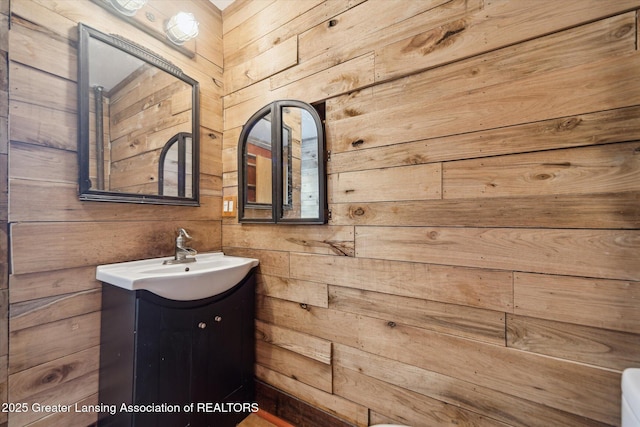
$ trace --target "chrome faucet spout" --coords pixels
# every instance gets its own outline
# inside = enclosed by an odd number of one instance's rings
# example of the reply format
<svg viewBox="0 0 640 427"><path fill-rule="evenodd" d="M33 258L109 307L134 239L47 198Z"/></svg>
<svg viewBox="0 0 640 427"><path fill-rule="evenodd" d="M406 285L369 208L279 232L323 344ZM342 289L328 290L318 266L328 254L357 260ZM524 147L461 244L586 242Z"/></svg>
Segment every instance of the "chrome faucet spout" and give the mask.
<svg viewBox="0 0 640 427"><path fill-rule="evenodd" d="M164 264L186 263L195 262L197 258L194 258L197 253L195 249L185 246L186 240L191 240L191 237L184 228L179 228L175 243L175 254L174 259L164 261Z"/></svg>

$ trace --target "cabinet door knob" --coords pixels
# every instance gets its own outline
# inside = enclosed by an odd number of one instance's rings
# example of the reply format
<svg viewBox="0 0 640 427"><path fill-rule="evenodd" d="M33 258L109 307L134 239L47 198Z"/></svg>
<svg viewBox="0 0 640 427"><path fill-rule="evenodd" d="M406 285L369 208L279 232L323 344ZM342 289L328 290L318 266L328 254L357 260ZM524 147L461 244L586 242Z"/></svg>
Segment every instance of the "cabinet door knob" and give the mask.
<svg viewBox="0 0 640 427"><path fill-rule="evenodd" d="M198 328L203 329L207 328L206 327L206 323L205 322L201 322L198 324Z"/></svg>
<svg viewBox="0 0 640 427"><path fill-rule="evenodd" d="M222 320L222 317L220 316L215 316L214 319L214 321L219 322L223 321Z"/></svg>

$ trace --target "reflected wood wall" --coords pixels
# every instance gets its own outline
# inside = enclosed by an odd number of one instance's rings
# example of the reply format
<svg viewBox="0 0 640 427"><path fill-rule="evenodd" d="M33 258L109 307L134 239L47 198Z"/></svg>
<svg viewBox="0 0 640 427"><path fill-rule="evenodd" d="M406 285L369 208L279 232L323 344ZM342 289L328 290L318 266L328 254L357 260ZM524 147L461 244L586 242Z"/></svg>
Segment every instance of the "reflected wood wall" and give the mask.
<svg viewBox="0 0 640 427"><path fill-rule="evenodd" d="M9 113L8 48L8 25L9 5L8 0L0 0L0 402L6 402L8 381L7 369L8 359L8 313L9 303L8 280L9 265L8 252L8 233L7 215L8 201L8 117ZM6 413L0 413L0 426L6 426L8 417Z"/></svg>
<svg viewBox="0 0 640 427"><path fill-rule="evenodd" d="M640 366L640 104L637 0L601 1L360 0L238 1L223 12L225 110L223 158L225 196L237 194L237 141L242 125L256 110L276 99L295 98L310 102L327 100L328 196L332 217L326 226L239 225L234 219L223 219L223 250L261 259L258 312L257 375L260 380L357 426L388 422L412 425L602 426L620 424L620 373L625 367Z"/></svg>
<svg viewBox="0 0 640 427"><path fill-rule="evenodd" d="M7 150L9 154L8 175L9 202L8 217L11 245L11 274L9 278L9 343L8 362L6 339L0 339L0 390L4 395L2 401L51 404L97 404L100 315L100 285L95 279L95 265L151 257L172 255L177 227L185 227L193 237L193 246L201 251L221 250L222 118L222 53L220 12L205 1L180 1L180 6L194 13L200 22L202 38L196 42L196 57L192 60L112 15L89 0L57 2L46 0L11 0L11 29L7 32L9 3L4 0L0 3L1 52L9 52L8 107L6 81L0 89L0 171L6 170ZM78 21L107 33L117 33L162 55L200 83L201 118L201 207L158 206L77 201L77 87L76 82ZM86 426L96 421L96 414L29 413L0 413L0 424L7 420L9 426ZM170 15L177 12L175 3L151 0L147 6ZM0 306L6 311L6 294L0 291ZM8 68L2 65L0 76L6 78ZM10 116L10 130L6 132L7 108ZM0 193L7 199L4 185Z"/></svg>

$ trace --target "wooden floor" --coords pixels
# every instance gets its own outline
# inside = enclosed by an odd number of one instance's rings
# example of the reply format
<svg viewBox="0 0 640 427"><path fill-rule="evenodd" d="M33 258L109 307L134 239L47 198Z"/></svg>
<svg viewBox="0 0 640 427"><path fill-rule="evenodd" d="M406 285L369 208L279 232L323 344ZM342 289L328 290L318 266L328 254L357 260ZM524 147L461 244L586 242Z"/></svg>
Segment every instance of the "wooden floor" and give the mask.
<svg viewBox="0 0 640 427"><path fill-rule="evenodd" d="M256 414L251 414L237 426L240 427L278 427L274 424L261 417Z"/></svg>

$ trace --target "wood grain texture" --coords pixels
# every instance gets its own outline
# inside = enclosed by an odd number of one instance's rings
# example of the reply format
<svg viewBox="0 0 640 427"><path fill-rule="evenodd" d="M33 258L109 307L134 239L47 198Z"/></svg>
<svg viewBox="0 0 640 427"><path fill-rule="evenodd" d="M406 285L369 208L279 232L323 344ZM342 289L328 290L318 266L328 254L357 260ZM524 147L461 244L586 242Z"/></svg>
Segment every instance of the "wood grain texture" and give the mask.
<svg viewBox="0 0 640 427"><path fill-rule="evenodd" d="M9 64L8 60L9 2L5 0L0 0L0 129L0 402L8 402L8 354L9 348L8 325L9 299L8 283L9 275L8 226L8 156L9 134ZM8 413L0 413L0 424L7 425Z"/></svg>
<svg viewBox="0 0 640 427"><path fill-rule="evenodd" d="M291 253L291 277L307 280L317 280L320 276L328 284L389 294L509 312L513 310L512 274L509 272L438 265L357 258L318 256L307 254Z"/></svg>
<svg viewBox="0 0 640 427"><path fill-rule="evenodd" d="M366 407L332 393L327 393L302 383L282 374L259 365L256 365L256 377L261 380L273 385L279 389L296 397L328 413L350 422L359 427L366 427L369 425L368 420L368 411Z"/></svg>
<svg viewBox="0 0 640 427"><path fill-rule="evenodd" d="M102 285L95 279L95 266L66 270L60 270L40 272L31 274L20 275L12 274L9 279L11 288L10 301L13 304L31 300L61 295L100 289Z"/></svg>
<svg viewBox="0 0 640 427"><path fill-rule="evenodd" d="M376 170L374 174L370 171L347 172L329 175L328 179L329 195L329 203L337 203L365 201L412 200L441 199L442 175L441 164L437 164L418 165Z"/></svg>
<svg viewBox="0 0 640 427"><path fill-rule="evenodd" d="M504 313L450 304L386 294L377 293L353 289L331 286L329 290L330 308L337 310L369 316L388 321L390 323L401 323L439 332L496 344L503 345L506 338L504 328L505 320Z"/></svg>
<svg viewBox="0 0 640 427"><path fill-rule="evenodd" d="M609 331L601 329L514 315L507 315L507 346L523 350L591 364L621 371L630 366L634 366L640 364L640 355L637 351L639 346L640 334Z"/></svg>
<svg viewBox="0 0 640 427"><path fill-rule="evenodd" d="M96 289L77 293L55 296L19 303L12 304L10 319L10 332L12 332L38 325L97 311L101 310L101 289Z"/></svg>
<svg viewBox="0 0 640 427"><path fill-rule="evenodd" d="M365 381L372 379L377 380L379 385L385 383L406 389L473 412L508 425L526 427L531 426L568 425L603 426L603 423L592 422L563 411L554 410L542 405L498 391L483 387L458 379L375 355L344 345L336 345L334 349L335 365L362 374ZM397 423L404 416L400 411L395 413ZM417 425L422 425L420 420Z"/></svg>
<svg viewBox="0 0 640 427"><path fill-rule="evenodd" d="M331 344L329 341L319 339L294 331L256 320L256 338L278 346L326 364L330 366L332 357Z"/></svg>
<svg viewBox="0 0 640 427"><path fill-rule="evenodd" d="M12 273L8 293L13 322L7 357L0 356L0 398L7 398L6 369L27 402L96 401L97 377L78 357L96 352L95 263L171 253L173 227L182 226L197 234L196 250L224 248L225 252L261 260L257 313L262 361L255 369L259 379L321 410L361 427L376 423L499 425L619 425L619 371L637 363L638 311L640 220L637 143L640 139L640 109L637 0L508 2L489 0L380 0L238 1L222 14L207 4L188 0L202 19L195 60L190 60L88 1L0 0L0 77L0 150L0 161L7 161L7 220L11 222ZM80 202L75 200L76 162L75 48L79 21L106 32L116 32L162 55L201 83L204 203L199 209ZM220 221L220 196L237 194L236 140L246 119L269 101L288 98L327 102L326 133L330 151L328 195L333 216L328 226L239 225L233 217ZM10 415L9 425L87 426L96 419L58 414L39 418ZM171 4L156 5L164 13Z"/></svg>
<svg viewBox="0 0 640 427"><path fill-rule="evenodd" d="M290 279L262 274L258 276L256 292L263 295L298 302L302 304L308 304L323 307L328 307L328 288L326 284L294 279Z"/></svg>
<svg viewBox="0 0 640 427"><path fill-rule="evenodd" d="M425 227L417 230L410 227L356 227L356 256L361 257L498 269L630 280L640 280L640 265L636 261L640 255L640 233L636 230L604 230L530 229Z"/></svg>
<svg viewBox="0 0 640 427"><path fill-rule="evenodd" d="M638 229L640 225L640 193L636 192L585 195L565 195L561 197L554 195L532 197L528 196L489 198L432 200L420 201L347 203L329 205L333 215L330 223L334 225L415 226L517 227L550 228Z"/></svg>
<svg viewBox="0 0 640 427"><path fill-rule="evenodd" d="M640 143L633 142L537 153L502 156L496 158L448 162L443 168L443 198L460 198L528 196L571 194L591 194L632 191L638 191L640 187L638 176L640 172Z"/></svg>
<svg viewBox="0 0 640 427"><path fill-rule="evenodd" d="M379 64L376 73L376 82L404 75L409 72L429 68L473 55L520 42L546 34L589 22L608 13L621 13L637 7L637 3L632 0L618 3L615 10L594 0L589 2L565 2L560 9L554 2L548 0L537 2L534 7L525 7L521 4L507 4L496 0L485 2L484 7L462 19L452 21L395 43L390 44L379 50L376 59ZM499 37L495 36L495 25L499 21L501 29ZM486 40L479 44L477 40Z"/></svg>
<svg viewBox="0 0 640 427"><path fill-rule="evenodd" d="M333 67L300 80L299 84L286 86L271 91L271 87L266 80L262 83L258 83L249 87L248 96L244 93L238 96L243 101L239 101L225 109L225 130L242 126L251 116L255 112L268 103L278 99L304 99L308 102L315 102L355 90L373 83L374 61L374 54L368 53L352 59Z"/></svg>
<svg viewBox="0 0 640 427"><path fill-rule="evenodd" d="M331 159L328 165L329 173L379 168L505 155L520 153L629 141L640 139L640 121L638 117L640 108L633 106L624 108L552 119L468 133L447 136L394 145L360 149L346 144L347 151L335 152L341 148L334 144ZM367 148L369 141L364 139L361 148ZM328 103L328 111L332 111L331 107L334 103Z"/></svg>
<svg viewBox="0 0 640 427"><path fill-rule="evenodd" d="M318 389L327 392L331 392L332 386L332 379L331 366L295 352L290 351L262 340L258 340L256 346L256 363Z"/></svg>
<svg viewBox="0 0 640 427"><path fill-rule="evenodd" d="M55 2L36 0L21 0L2 4L2 13L11 14L12 29L8 32L7 15L0 15L1 46L3 65L0 69L1 154L4 160L11 203L0 202L0 206L7 206L7 218L12 227L11 246L3 253L11 266L9 301L11 317L5 331L11 330L9 356L2 361L6 373L0 376L0 397L7 402L7 388L16 401L47 404L97 403L98 381L97 368L100 325L100 285L95 279L95 266L104 262L129 260L172 253L176 229L183 226L194 236L196 249L202 252L221 249L222 161L220 157L222 133L222 53L222 28L220 16L204 3L189 1L182 4L197 14L206 43L201 43L193 61L89 1ZM83 202L77 200L77 29L78 21L107 33L116 33L145 47L163 57L200 82L203 127L199 131L202 137L202 203L200 208ZM96 413L30 413L8 416L8 425L59 426L86 426L97 422ZM169 101L172 114L183 110L185 98L176 93ZM176 5L156 2L147 6L162 14ZM11 385L5 382L7 366Z"/></svg>
<svg viewBox="0 0 640 427"><path fill-rule="evenodd" d="M74 351L78 351L98 346L100 337L100 312L91 313L43 324L38 326L16 331L10 333L9 370L10 375L36 366L70 354Z"/></svg>
<svg viewBox="0 0 640 427"><path fill-rule="evenodd" d="M262 80L297 64L298 60L298 42L297 37L290 37L290 38L278 44L269 50L264 52L248 61L233 67L229 67L225 69L225 92L230 93L258 81Z"/></svg>
<svg viewBox="0 0 640 427"><path fill-rule="evenodd" d="M460 422L473 426L481 425L492 426L505 426L505 424L485 418L478 414L452 405L448 405L438 400L429 398L421 394L368 377L358 372L335 366L335 375L338 379L335 385L335 393L353 400L361 404L365 402L373 409L390 415L404 424L411 425L455 425Z"/></svg>
<svg viewBox="0 0 640 427"><path fill-rule="evenodd" d="M354 227L297 226L293 225L281 228L263 227L259 225L226 226L224 236L225 242L233 242L233 244L225 243L225 246L232 246L250 249L269 249L326 254L336 254L342 256L353 256Z"/></svg>
<svg viewBox="0 0 640 427"><path fill-rule="evenodd" d="M10 401L15 402L21 401L36 393L42 393L60 386L60 384L67 380L80 377L84 375L98 370L99 366L99 347L91 347L91 348L60 358L14 374L10 378Z"/></svg>
<svg viewBox="0 0 640 427"><path fill-rule="evenodd" d="M640 313L636 307L640 291L640 282L635 281L613 280L521 273L514 274L514 313L526 316L626 332L640 333Z"/></svg>
<svg viewBox="0 0 640 427"><path fill-rule="evenodd" d="M174 252L176 230L180 227L187 229L193 237L191 244L201 252L214 251L220 248L219 234L211 233L211 224L195 221L163 222L143 221L117 223L103 222L55 223L26 223L14 224L11 231L13 258L12 271L16 274L20 274L97 265L136 259L171 256ZM122 251L122 242L126 242L128 250ZM91 240L87 241L87 236L91 236Z"/></svg>
<svg viewBox="0 0 640 427"><path fill-rule="evenodd" d="M380 356L470 382L499 391L508 389L510 394L564 411L583 416L605 423L615 423L619 415L617 405L611 405L611 400L616 399L619 386L620 374L607 370L498 346L438 333L398 323L391 325L384 320L327 309L311 307L306 310L292 304L272 299L260 299L257 318L282 326L287 325L301 332L357 348ZM574 381L578 377L583 387L575 388ZM341 377L334 374L336 381Z"/></svg>

